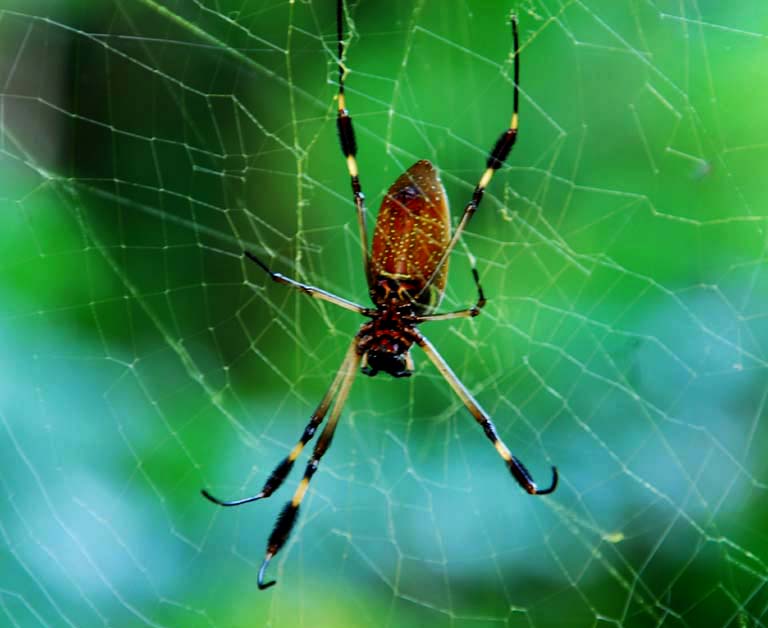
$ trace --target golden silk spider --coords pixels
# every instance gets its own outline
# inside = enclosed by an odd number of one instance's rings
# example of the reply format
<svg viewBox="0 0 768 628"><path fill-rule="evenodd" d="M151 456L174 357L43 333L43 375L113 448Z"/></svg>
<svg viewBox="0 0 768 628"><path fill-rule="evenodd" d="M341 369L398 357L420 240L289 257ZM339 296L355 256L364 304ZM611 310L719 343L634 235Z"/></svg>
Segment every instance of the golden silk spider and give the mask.
<svg viewBox="0 0 768 628"><path fill-rule="evenodd" d="M519 86L519 45L516 18L511 18L514 52L514 88L513 113L509 127L501 133L487 158L486 167L452 236L446 193L435 167L427 160L417 161L391 185L380 207L369 253L364 199L356 161L357 148L351 117L346 107L344 86L343 41L344 3L337 0L338 68L339 72L337 125L341 148L349 172L360 234L365 272L373 308L367 308L318 288L301 283L272 270L248 250L244 254L265 271L272 280L300 291L310 296L356 312L369 319L356 334L329 388L312 415L299 441L273 471L257 495L232 501L222 501L203 489L202 496L221 506L237 506L268 497L282 485L304 447L312 438L333 405L296 492L280 513L267 543L266 555L258 573L258 587L265 590L276 582L264 582L264 574L269 563L286 542L297 518L299 507L322 457L330 446L339 418L358 368L366 375L373 376L382 371L396 377L410 376L414 365L409 351L414 343L422 349L480 425L519 485L531 495L544 495L554 492L558 482L557 468L553 466L551 484L545 489L539 489L526 468L500 439L492 421L429 341L417 328L420 323L478 316L486 301L475 266L472 273L478 294L476 305L467 309L444 313L434 313L443 296L447 278L448 258L478 206L493 175L503 164L515 143L518 131Z"/></svg>

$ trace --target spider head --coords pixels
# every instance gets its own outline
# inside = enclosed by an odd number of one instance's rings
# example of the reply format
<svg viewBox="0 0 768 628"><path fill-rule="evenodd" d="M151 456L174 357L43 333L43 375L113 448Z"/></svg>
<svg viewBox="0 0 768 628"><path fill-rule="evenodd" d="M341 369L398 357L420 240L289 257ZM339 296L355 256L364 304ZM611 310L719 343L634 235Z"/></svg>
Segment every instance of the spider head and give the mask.
<svg viewBox="0 0 768 628"><path fill-rule="evenodd" d="M386 372L394 377L409 377L412 373L412 366L410 363L410 355L406 352L397 352L377 349L368 351L361 371L368 376L374 376L380 371Z"/></svg>
<svg viewBox="0 0 768 628"><path fill-rule="evenodd" d="M378 309L371 321L363 326L360 331L361 340L357 350L362 356L362 372L371 377L382 371L398 378L411 376L414 367L413 360L410 354L410 350L415 338L397 309L392 310Z"/></svg>

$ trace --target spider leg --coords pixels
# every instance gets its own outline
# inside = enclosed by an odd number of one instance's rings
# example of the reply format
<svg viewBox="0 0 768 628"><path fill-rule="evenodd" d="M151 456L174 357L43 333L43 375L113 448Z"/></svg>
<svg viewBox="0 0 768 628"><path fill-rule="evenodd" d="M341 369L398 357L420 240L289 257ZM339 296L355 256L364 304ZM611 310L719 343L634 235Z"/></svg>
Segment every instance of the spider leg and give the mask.
<svg viewBox="0 0 768 628"><path fill-rule="evenodd" d="M268 497L280 487L290 472L296 460L307 443L311 440L319 426L325 418L333 398L336 394L346 373L346 365L354 357L359 339L356 337L346 355L332 383L312 415L300 439L290 452L275 468L270 475L259 493L250 497L229 501L225 501L215 497L204 488L200 493L208 500L218 505L226 507L238 506Z"/></svg>
<svg viewBox="0 0 768 628"><path fill-rule="evenodd" d="M556 489L558 481L558 475L556 467L552 466L552 481L549 487L545 489L539 489L525 466L513 455L499 437L495 427L488 415L477 402L433 346L418 330L414 330L417 336L416 341L463 402L475 419L482 427L486 435L505 462L514 478L524 490L533 495L545 495L551 493Z"/></svg>
<svg viewBox="0 0 768 628"><path fill-rule="evenodd" d="M469 308L457 311L428 315L414 317L414 323L428 322L449 320L459 318L471 318L479 315L481 310L486 305L486 299L479 278L477 270L473 265L472 270L473 277L478 293L478 298L476 304Z"/></svg>
<svg viewBox="0 0 768 628"><path fill-rule="evenodd" d="M328 302L348 310L356 312L365 316L370 316L372 312L371 308L366 308L358 304L319 288L302 283L278 273L274 272L263 262L252 253L248 251L243 252L247 258L254 262L266 272L273 281L290 287L300 291L314 298Z"/></svg>
<svg viewBox="0 0 768 628"><path fill-rule="evenodd" d="M473 215L479 207L486 189L496 171L502 166L516 142L519 123L519 41L517 27L517 19L514 15L511 20L514 54L514 81L513 114L508 128L500 134L487 159L486 168L474 190L472 197L465 207L461 218L432 275L426 282L417 297L429 289L454 248Z"/></svg>
<svg viewBox="0 0 768 628"><path fill-rule="evenodd" d="M337 0L337 26L339 85L337 101L338 105L337 126L341 150L346 160L347 168L349 173L358 222L365 273L370 284L370 261L367 237L367 232L365 199L359 179L359 172L356 159L357 147L352 120L346 107L344 84L345 70L342 62L344 49L343 38L344 4L342 0Z"/></svg>
<svg viewBox="0 0 768 628"><path fill-rule="evenodd" d="M271 560L280 550L287 540L295 524L301 502L306 494L310 481L317 470L319 463L331 444L340 415L348 396L362 357L357 351L358 336L356 336L337 377L338 393L328 420L314 448L312 455L307 464L304 475L292 499L285 506L278 517L272 532L268 540L265 558L259 571L257 584L260 589L265 589L275 584L275 580L264 583L264 573Z"/></svg>

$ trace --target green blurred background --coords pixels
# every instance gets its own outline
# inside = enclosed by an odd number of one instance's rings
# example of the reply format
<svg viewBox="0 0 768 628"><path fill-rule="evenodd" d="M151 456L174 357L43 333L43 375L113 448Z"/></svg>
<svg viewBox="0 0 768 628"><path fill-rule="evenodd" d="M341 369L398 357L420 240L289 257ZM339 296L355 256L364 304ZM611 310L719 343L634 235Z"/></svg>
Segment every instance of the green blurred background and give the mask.
<svg viewBox="0 0 768 628"><path fill-rule="evenodd" d="M768 121L768 10L764 2L435 1L355 2L348 8L348 101L357 130L362 181L373 219L384 190L413 161L427 157L439 166L456 219L482 171L486 152L510 118L512 97L510 11L521 19L521 138L454 256L444 309L459 309L474 300L469 257L475 257L490 303L478 319L429 324L424 330L494 419L504 440L543 485L553 463L561 470L561 486L553 496L533 499L518 489L468 413L419 351L411 380L358 377L332 447L316 475L292 539L269 569L279 584L265 593L256 589L256 575L274 519L301 475L299 468L273 500L222 510L199 497L201 487L228 498L253 494L295 440L337 369L360 318L272 284L239 254L247 247L266 256L277 270L364 303L366 291L349 182L335 134L335 3L331 0L0 1L0 572L0 624L19 626L448 626L756 626L768 623L765 457L768 383L767 213Z"/></svg>

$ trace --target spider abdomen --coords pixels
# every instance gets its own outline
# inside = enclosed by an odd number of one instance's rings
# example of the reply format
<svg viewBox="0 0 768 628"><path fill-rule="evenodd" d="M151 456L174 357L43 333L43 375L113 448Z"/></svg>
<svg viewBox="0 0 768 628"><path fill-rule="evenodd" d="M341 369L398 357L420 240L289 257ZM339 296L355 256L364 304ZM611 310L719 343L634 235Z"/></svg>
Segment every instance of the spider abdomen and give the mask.
<svg viewBox="0 0 768 628"><path fill-rule="evenodd" d="M371 297L375 305L382 306L393 296L391 290L378 289L384 285L391 285L391 279L407 288L407 295L402 294L400 289L396 293L403 304L410 302L419 314L431 312L440 304L445 287L448 267L447 260L435 275L437 267L450 241L450 228L447 195L437 172L429 161L422 160L415 163L395 181L389 189L380 208L374 231L370 261Z"/></svg>

